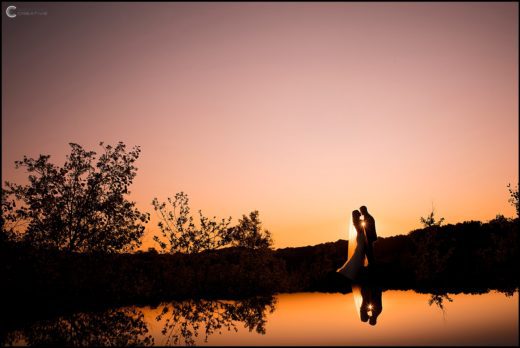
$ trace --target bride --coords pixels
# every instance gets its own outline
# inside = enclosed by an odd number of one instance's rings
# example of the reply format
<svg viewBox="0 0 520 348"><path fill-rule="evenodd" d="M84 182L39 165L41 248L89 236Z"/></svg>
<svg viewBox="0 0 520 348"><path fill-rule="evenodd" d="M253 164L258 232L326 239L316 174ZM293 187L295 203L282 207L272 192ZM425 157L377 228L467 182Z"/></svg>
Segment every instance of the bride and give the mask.
<svg viewBox="0 0 520 348"><path fill-rule="evenodd" d="M360 220L361 214L357 209L352 212L352 222L350 227L348 247L348 259L342 267L337 270L337 272L352 280L356 280L360 271L366 263L365 242L366 238L363 229L361 219Z"/></svg>

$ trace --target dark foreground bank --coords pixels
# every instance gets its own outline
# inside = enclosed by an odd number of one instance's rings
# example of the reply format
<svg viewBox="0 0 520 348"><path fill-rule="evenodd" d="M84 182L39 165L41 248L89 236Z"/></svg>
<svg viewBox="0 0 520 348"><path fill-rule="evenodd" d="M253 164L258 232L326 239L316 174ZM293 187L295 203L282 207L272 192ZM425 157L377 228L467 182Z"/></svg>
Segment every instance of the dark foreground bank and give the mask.
<svg viewBox="0 0 520 348"><path fill-rule="evenodd" d="M53 250L36 250L20 244L1 243L0 258L1 276L4 292L1 302L2 308L16 307L23 303L31 303L66 306L106 304L151 303L172 299L193 298L243 298L255 295L266 295L281 292L315 291L350 292L350 282L335 272L346 260L348 241L340 240L336 242L298 248L252 250L245 248L231 248L191 255L144 252L133 254L93 254L71 253ZM374 244L375 256L378 263L369 273L370 280L388 288L469 287L514 287L518 285L518 269L519 221L501 218L485 223L475 221L416 230L406 235L381 238Z"/></svg>

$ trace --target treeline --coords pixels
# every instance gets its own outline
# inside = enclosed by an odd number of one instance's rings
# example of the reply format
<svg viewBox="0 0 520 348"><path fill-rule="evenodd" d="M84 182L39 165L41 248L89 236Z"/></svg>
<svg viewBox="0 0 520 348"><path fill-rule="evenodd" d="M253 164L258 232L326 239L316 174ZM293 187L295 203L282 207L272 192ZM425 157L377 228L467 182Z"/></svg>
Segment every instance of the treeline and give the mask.
<svg viewBox="0 0 520 348"><path fill-rule="evenodd" d="M442 226L436 225L412 231L408 234L378 239L374 244L374 251L377 265L362 276L369 280L378 282L386 288L473 287L515 287L519 285L519 271L516 265L520 255L518 249L520 242L519 219L509 219L500 216L488 222L470 221ZM292 286L306 291L312 290L333 291L344 286L344 280L334 271L345 262L349 242L340 240L335 243L320 244L313 247L280 249L276 252L286 263L287 278L292 280Z"/></svg>
<svg viewBox="0 0 520 348"><path fill-rule="evenodd" d="M33 299L50 303L54 300L78 302L101 301L125 303L159 301L168 299L201 297L210 298L246 297L251 295L306 291L350 291L350 282L335 272L346 260L348 241L340 241L301 248L267 249L250 249L243 247L233 247L194 254L143 252L134 254L72 253L66 251L34 249L21 243L3 244L0 254L1 274L7 292L2 299ZM430 227L413 231L406 235L378 239L374 246L375 256L378 263L366 276L388 288L410 288L434 286L476 287L491 287L518 286L519 272L516 266L519 254L518 220L498 218L487 223L472 221L451 225Z"/></svg>

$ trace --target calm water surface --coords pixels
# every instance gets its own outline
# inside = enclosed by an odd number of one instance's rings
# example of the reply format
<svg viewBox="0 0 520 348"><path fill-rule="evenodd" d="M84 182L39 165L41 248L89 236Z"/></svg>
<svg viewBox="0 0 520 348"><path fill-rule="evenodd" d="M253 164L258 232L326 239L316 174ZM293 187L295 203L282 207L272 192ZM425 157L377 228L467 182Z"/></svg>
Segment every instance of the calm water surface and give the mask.
<svg viewBox="0 0 520 348"><path fill-rule="evenodd" d="M189 301L164 303L156 307L125 307L98 313L79 313L48 321L34 323L23 329L7 334L6 342L17 345L38 344L95 345L127 345L131 344L180 345L192 344L199 345L518 345L518 292L511 294L493 291L483 294L450 294L440 295L424 294L413 291L388 290L381 293L373 289L354 288L350 294L308 293L284 294L238 301ZM360 306L375 303L365 314L360 314ZM383 309L375 320L369 317L377 315L378 300Z"/></svg>

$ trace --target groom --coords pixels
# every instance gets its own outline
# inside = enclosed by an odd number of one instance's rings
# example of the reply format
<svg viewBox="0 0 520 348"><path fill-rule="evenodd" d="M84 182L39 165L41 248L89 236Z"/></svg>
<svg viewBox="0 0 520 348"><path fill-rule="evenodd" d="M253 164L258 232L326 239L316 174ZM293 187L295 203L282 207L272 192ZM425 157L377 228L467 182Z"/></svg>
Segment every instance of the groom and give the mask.
<svg viewBox="0 0 520 348"><path fill-rule="evenodd" d="M373 248L372 244L377 240L377 235L375 225L375 221L373 217L369 214L366 206L361 206L360 211L363 216L365 225L365 231L367 244L366 247L366 254L368 261L368 266L374 265L375 261L374 259Z"/></svg>

